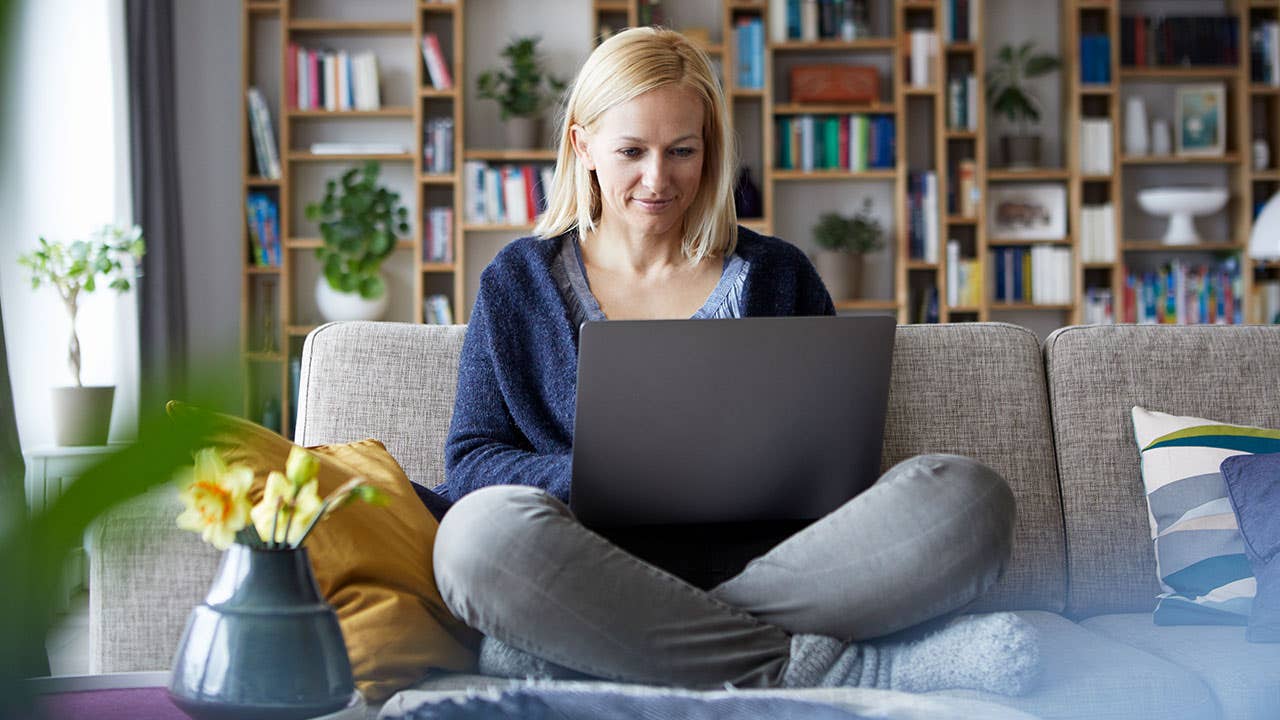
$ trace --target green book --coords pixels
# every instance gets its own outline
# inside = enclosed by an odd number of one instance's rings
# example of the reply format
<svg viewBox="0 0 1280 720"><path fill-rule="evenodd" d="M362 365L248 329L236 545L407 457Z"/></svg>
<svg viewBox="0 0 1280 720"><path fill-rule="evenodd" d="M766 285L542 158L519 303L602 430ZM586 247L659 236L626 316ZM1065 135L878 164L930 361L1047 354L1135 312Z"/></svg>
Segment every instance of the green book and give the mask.
<svg viewBox="0 0 1280 720"><path fill-rule="evenodd" d="M791 125L791 117L779 117L777 124L778 158L778 169L789 170L794 168L794 160L791 153L791 136L792 132Z"/></svg>
<svg viewBox="0 0 1280 720"><path fill-rule="evenodd" d="M834 116L826 116L823 120L824 151L822 157L822 167L826 169L839 169L839 120Z"/></svg>

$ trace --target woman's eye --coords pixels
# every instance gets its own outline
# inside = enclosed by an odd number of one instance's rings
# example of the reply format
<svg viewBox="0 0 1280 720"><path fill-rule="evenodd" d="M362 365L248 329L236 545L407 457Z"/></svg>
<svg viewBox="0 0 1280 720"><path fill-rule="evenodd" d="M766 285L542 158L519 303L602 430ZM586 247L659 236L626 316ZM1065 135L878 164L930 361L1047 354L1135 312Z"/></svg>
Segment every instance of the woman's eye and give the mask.
<svg viewBox="0 0 1280 720"><path fill-rule="evenodd" d="M672 150L672 152L676 157L683 158L692 157L696 152L694 148L688 147L680 147Z"/></svg>
<svg viewBox="0 0 1280 720"><path fill-rule="evenodd" d="M643 152L638 148L623 148L618 151L619 154L627 158L635 158L640 156Z"/></svg>

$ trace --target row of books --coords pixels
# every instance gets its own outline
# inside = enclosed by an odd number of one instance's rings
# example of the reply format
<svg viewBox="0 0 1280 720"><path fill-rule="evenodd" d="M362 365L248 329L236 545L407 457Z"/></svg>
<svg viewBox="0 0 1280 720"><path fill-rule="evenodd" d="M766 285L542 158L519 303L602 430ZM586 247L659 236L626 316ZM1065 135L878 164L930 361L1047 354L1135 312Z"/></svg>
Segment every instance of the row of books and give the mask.
<svg viewBox="0 0 1280 720"><path fill-rule="evenodd" d="M438 174L452 173L454 169L454 122L452 118L430 118L425 124L423 146L423 169L425 173Z"/></svg>
<svg viewBox="0 0 1280 720"><path fill-rule="evenodd" d="M947 92L947 125L949 129L973 131L977 130L978 116L978 104L980 100L976 77L972 74L954 76L948 81Z"/></svg>
<svg viewBox="0 0 1280 720"><path fill-rule="evenodd" d="M983 280L981 263L976 259L961 257L960 241L952 240L947 243L947 279L948 305L952 307L973 307L981 304L983 291Z"/></svg>
<svg viewBox="0 0 1280 720"><path fill-rule="evenodd" d="M978 211L978 206L981 199L981 195L976 182L976 162L972 159L965 159L960 161L957 165L955 174L951 179L948 190L948 213L966 218L976 218Z"/></svg>
<svg viewBox="0 0 1280 720"><path fill-rule="evenodd" d="M250 129L254 148L255 174L268 179L279 179L281 175L281 167L274 133L268 107L260 91L255 87L250 87L247 92L247 100Z"/></svg>
<svg viewBox="0 0 1280 720"><path fill-rule="evenodd" d="M756 16L738 18L733 31L737 61L737 69L736 86L743 89L763 89L765 85L765 77L764 24L762 18Z"/></svg>
<svg viewBox="0 0 1280 720"><path fill-rule="evenodd" d="M352 53L346 50L307 49L290 42L286 65L286 96L290 107L305 110L378 110L381 106L377 56L371 51Z"/></svg>
<svg viewBox="0 0 1280 720"><path fill-rule="evenodd" d="M936 286L930 285L911 289L910 295L910 316L909 321L913 323L939 323L939 294Z"/></svg>
<svg viewBox="0 0 1280 720"><path fill-rule="evenodd" d="M492 166L480 161L467 161L464 165L464 180L467 189L466 222L478 224L501 224L522 225L531 223L545 208L554 170L550 165L514 165Z"/></svg>
<svg viewBox="0 0 1280 720"><path fill-rule="evenodd" d="M1192 265L1189 261L1174 260L1155 271L1139 272L1127 271L1124 292L1124 322L1150 324L1239 324L1243 323L1242 292L1242 280L1238 260L1232 258L1213 265Z"/></svg>
<svg viewBox="0 0 1280 720"><path fill-rule="evenodd" d="M278 202L268 194L256 191L248 193L246 201L246 212L253 265L261 267L279 267L282 263L282 258Z"/></svg>
<svg viewBox="0 0 1280 720"><path fill-rule="evenodd" d="M428 76L435 90L447 90L453 88L453 81L448 63L441 49L438 37L435 33L429 32L422 37L421 45L424 62L428 72Z"/></svg>
<svg viewBox="0 0 1280 720"><path fill-rule="evenodd" d="M977 36L977 19L972 10L970 0L942 0L942 19L941 26L943 39L948 42L968 42Z"/></svg>
<svg viewBox="0 0 1280 720"><path fill-rule="evenodd" d="M790 40L813 41L828 39L852 40L869 35L869 0L770 0L772 38L774 42L784 42Z"/></svg>
<svg viewBox="0 0 1280 720"><path fill-rule="evenodd" d="M424 298L424 323L430 325L450 325L454 324L453 314L449 297L443 294L433 294Z"/></svg>
<svg viewBox="0 0 1280 720"><path fill-rule="evenodd" d="M1267 21L1252 29L1250 38L1251 82L1280 86L1280 22Z"/></svg>
<svg viewBox="0 0 1280 720"><path fill-rule="evenodd" d="M1080 236L1080 249L1081 261L1085 263L1093 263L1116 262L1118 255L1118 246L1115 229L1115 217L1114 206L1110 203L1096 205L1085 205L1081 211Z"/></svg>
<svg viewBox="0 0 1280 720"><path fill-rule="evenodd" d="M992 250L992 260L995 275L994 298L996 302L1058 305L1071 303L1072 266L1071 249L1067 247L1044 245L1035 245L1028 247L1000 247Z"/></svg>
<svg viewBox="0 0 1280 720"><path fill-rule="evenodd" d="M1111 119L1099 118L1086 118L1080 122L1080 158L1081 172L1085 174L1103 175L1112 173L1113 136Z"/></svg>
<svg viewBox="0 0 1280 720"><path fill-rule="evenodd" d="M910 58L908 79L911 86L919 88L931 87L935 83L934 72L935 61L939 50L939 43L937 34L932 29L915 29L910 32L910 43L909 48Z"/></svg>
<svg viewBox="0 0 1280 720"><path fill-rule="evenodd" d="M778 169L787 170L797 169L806 171L839 169L859 172L871 169L891 168L895 165L896 138L893 116L856 114L850 115L806 115L782 116L777 119Z"/></svg>
<svg viewBox="0 0 1280 720"><path fill-rule="evenodd" d="M452 207L446 206L436 206L428 209L424 217L423 261L434 263L448 263L453 261L454 216Z"/></svg>
<svg viewBox="0 0 1280 720"><path fill-rule="evenodd" d="M1120 60L1123 65L1136 67L1188 65L1195 66L1233 66L1239 63L1239 18L1223 16L1162 16L1126 15L1121 18L1121 43Z"/></svg>
<svg viewBox="0 0 1280 720"><path fill-rule="evenodd" d="M1114 305L1112 291L1108 288L1089 287L1085 290L1082 309L1082 319L1085 324L1114 324Z"/></svg>
<svg viewBox="0 0 1280 720"><path fill-rule="evenodd" d="M930 171L915 171L908 174L907 214L908 222L909 256L913 259L936 264L939 260L939 243L938 188L936 172Z"/></svg>
<svg viewBox="0 0 1280 720"><path fill-rule="evenodd" d="M1085 84L1109 84L1111 80L1111 40L1107 34L1082 33L1079 39L1080 65L1080 74L1081 82Z"/></svg>

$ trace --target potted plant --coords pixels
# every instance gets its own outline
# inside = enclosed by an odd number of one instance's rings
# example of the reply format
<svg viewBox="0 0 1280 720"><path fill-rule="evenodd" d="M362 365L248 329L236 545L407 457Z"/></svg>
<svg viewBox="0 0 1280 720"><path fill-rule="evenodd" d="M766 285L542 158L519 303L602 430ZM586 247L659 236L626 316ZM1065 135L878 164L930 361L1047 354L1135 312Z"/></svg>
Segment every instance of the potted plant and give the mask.
<svg viewBox="0 0 1280 720"><path fill-rule="evenodd" d="M1031 127L1040 120L1040 103L1027 87L1027 81L1051 73L1060 66L1059 58L1052 55L1035 53L1034 42L1027 42L1016 48L1006 44L1000 48L995 65L986 73L987 99L993 112L1016 126L1016 134L1001 136L1001 146L1006 165L1013 167L1033 167L1040 165L1040 136L1031 134Z"/></svg>
<svg viewBox="0 0 1280 720"><path fill-rule="evenodd" d="M136 226L126 228L107 225L91 234L89 239L50 243L41 236L37 250L19 256L18 263L28 269L33 289L49 284L57 291L69 316L71 330L67 358L74 386L53 388L53 410L56 443L64 446L105 445L108 438L115 386L84 386L81 381L81 348L76 328L76 321L82 293L93 293L102 281L121 294L132 288L129 278L135 264L146 251L141 229Z"/></svg>
<svg viewBox="0 0 1280 720"><path fill-rule="evenodd" d="M835 301L858 298L860 292L864 254L883 249L883 226L871 213L872 199L865 198L861 208L850 218L836 213L824 213L812 230L814 240L819 249L815 257L815 266L829 293Z"/></svg>
<svg viewBox="0 0 1280 720"><path fill-rule="evenodd" d="M399 195L378 184L380 165L371 160L361 168L353 168L344 173L338 181L328 180L324 200L306 205L305 213L308 220L319 223L323 244L315 252L322 265L322 273L317 280L316 297L320 312L326 320L377 320L385 313L388 301L385 280L379 268L396 247L398 234L408 234L407 211L399 202Z"/></svg>
<svg viewBox="0 0 1280 720"><path fill-rule="evenodd" d="M538 36L516 38L504 48L501 54L507 61L506 69L486 70L478 78L479 97L496 101L499 105L509 147L517 149L529 149L537 146L541 137L540 122L544 111L566 87L566 83L545 71L537 51Z"/></svg>

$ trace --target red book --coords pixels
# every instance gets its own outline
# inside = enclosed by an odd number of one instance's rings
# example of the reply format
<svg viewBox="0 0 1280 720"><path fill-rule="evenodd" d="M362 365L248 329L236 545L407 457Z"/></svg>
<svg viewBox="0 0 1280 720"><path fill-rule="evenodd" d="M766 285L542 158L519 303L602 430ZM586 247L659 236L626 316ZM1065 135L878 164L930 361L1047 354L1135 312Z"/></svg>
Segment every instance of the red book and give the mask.
<svg viewBox="0 0 1280 720"><path fill-rule="evenodd" d="M440 90L450 89L454 86L448 66L441 49L437 36L433 33L426 33L423 38L423 47L424 59L434 88Z"/></svg>
<svg viewBox="0 0 1280 720"><path fill-rule="evenodd" d="M308 75L309 83L310 107L313 109L323 109L324 105L321 93L321 81L320 58L317 52L313 50L308 50L307 53L309 70Z"/></svg>
<svg viewBox="0 0 1280 720"><path fill-rule="evenodd" d="M844 114L838 118L839 124L839 136L838 167L843 170L850 170L850 116Z"/></svg>
<svg viewBox="0 0 1280 720"><path fill-rule="evenodd" d="M1135 40L1134 45L1134 66L1144 66L1146 62L1146 25L1144 16L1139 15L1135 18L1134 27Z"/></svg>
<svg viewBox="0 0 1280 720"><path fill-rule="evenodd" d="M297 81L297 47L295 43L290 43L286 57L286 71L287 75L286 88L286 96L289 108L298 108Z"/></svg>
<svg viewBox="0 0 1280 720"><path fill-rule="evenodd" d="M524 165L519 169L523 180L526 197L526 206L527 218L530 222L534 221L539 212L535 196L535 184L537 180L533 166L529 165Z"/></svg>

